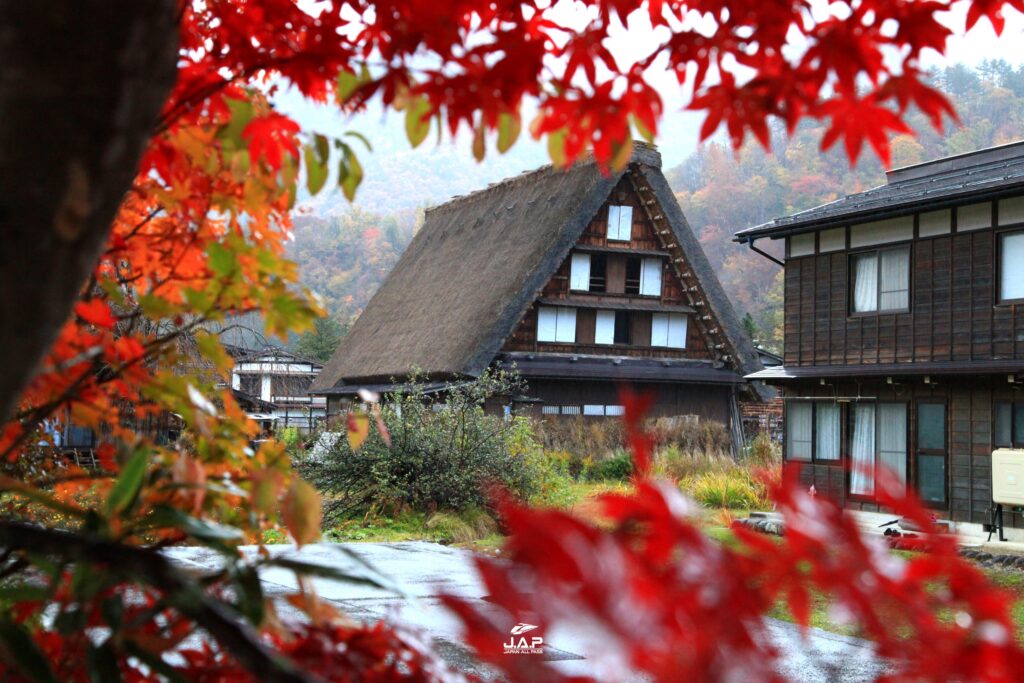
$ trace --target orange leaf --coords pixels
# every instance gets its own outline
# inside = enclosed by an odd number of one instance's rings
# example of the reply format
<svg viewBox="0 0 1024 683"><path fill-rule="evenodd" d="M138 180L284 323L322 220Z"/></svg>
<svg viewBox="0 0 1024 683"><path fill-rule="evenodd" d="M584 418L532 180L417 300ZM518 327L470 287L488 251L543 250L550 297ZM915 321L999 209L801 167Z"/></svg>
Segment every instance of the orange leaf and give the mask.
<svg viewBox="0 0 1024 683"><path fill-rule="evenodd" d="M347 437L351 450L355 451L359 449L365 441L369 433L369 417L366 413L360 412L349 412L347 416L346 425Z"/></svg>
<svg viewBox="0 0 1024 683"><path fill-rule="evenodd" d="M313 541L319 537L322 513L320 496L316 489L302 479L295 478L292 483L284 499L283 504L282 516L286 526L296 543L300 546Z"/></svg>

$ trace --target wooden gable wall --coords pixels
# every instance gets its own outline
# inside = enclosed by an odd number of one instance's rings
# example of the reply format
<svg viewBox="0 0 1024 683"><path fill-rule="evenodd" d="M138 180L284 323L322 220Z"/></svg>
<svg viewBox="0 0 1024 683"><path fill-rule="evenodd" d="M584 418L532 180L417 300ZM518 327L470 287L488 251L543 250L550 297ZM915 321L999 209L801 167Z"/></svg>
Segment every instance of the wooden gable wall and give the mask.
<svg viewBox="0 0 1024 683"><path fill-rule="evenodd" d="M659 257L665 259L666 266L662 271L662 292L657 302L668 307L686 307L687 298L673 269L667 266L670 256L656 233L627 174L622 178L581 236L573 250L619 256ZM685 350L637 345L560 344L537 341L537 305L535 301L502 347L503 351L525 351L644 357L684 358L710 360L711 355L695 318L696 313L689 313ZM607 293L570 292L571 252L539 294L540 299L562 301L568 305L583 299L592 304L607 304L617 306L634 302L639 308L655 301L652 297ZM609 207L613 205L633 207L631 240L627 242L607 240ZM593 337L597 308L579 308L577 312L577 338ZM649 337L652 312L642 311L634 315L634 333L643 338L644 330Z"/></svg>

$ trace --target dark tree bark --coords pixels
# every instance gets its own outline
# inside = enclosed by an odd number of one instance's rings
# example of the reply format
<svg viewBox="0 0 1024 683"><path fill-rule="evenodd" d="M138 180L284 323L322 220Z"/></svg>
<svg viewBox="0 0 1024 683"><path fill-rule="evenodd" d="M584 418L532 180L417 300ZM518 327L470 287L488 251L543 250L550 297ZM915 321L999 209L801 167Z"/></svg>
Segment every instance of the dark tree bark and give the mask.
<svg viewBox="0 0 1024 683"><path fill-rule="evenodd" d="M49 349L102 249L116 211L135 174L140 157L174 81L177 51L177 0L0 0L0 419L7 419L45 352Z"/></svg>

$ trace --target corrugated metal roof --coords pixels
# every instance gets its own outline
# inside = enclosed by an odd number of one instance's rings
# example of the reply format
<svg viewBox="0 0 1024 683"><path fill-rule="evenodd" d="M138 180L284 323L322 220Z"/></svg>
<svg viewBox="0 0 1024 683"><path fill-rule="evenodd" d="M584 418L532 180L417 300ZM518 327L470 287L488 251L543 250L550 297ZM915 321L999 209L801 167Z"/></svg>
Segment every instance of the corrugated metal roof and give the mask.
<svg viewBox="0 0 1024 683"><path fill-rule="evenodd" d="M788 234L912 213L923 208L936 209L960 203L967 199L980 201L1024 192L1024 140L1013 143L888 171L885 184L823 205L774 220L736 233L734 241L745 242L763 237L778 237Z"/></svg>

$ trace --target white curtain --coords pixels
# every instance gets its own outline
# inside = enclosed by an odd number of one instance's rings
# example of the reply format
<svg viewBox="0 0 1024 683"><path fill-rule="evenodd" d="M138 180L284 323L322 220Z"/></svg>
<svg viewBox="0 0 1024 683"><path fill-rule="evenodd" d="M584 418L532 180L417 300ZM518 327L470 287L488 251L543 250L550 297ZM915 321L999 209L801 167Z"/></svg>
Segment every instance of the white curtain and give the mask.
<svg viewBox="0 0 1024 683"><path fill-rule="evenodd" d="M1024 298L1024 233L1005 234L1001 238L1000 269L1000 300Z"/></svg>
<svg viewBox="0 0 1024 683"><path fill-rule="evenodd" d="M836 404L821 403L816 406L815 445L815 457L819 460L840 460L840 407Z"/></svg>
<svg viewBox="0 0 1024 683"><path fill-rule="evenodd" d="M879 404L878 434L878 454L879 464L897 476L905 485L906 481L907 457L907 410L905 404Z"/></svg>
<svg viewBox="0 0 1024 683"><path fill-rule="evenodd" d="M805 402L790 402L785 406L786 412L786 454L788 460L810 460L812 452L812 404Z"/></svg>
<svg viewBox="0 0 1024 683"><path fill-rule="evenodd" d="M854 273L854 288L853 311L858 312L874 311L877 307L877 255L873 254L855 256L853 261Z"/></svg>
<svg viewBox="0 0 1024 683"><path fill-rule="evenodd" d="M881 279L880 286L880 309L885 310L899 310L909 308L909 249L899 249L898 250L884 251L880 254L881 259L880 270Z"/></svg>
<svg viewBox="0 0 1024 683"><path fill-rule="evenodd" d="M850 480L850 494L855 495L874 495L875 436L875 406L868 404L856 404L853 409L854 421L852 447L851 452L852 458Z"/></svg>

